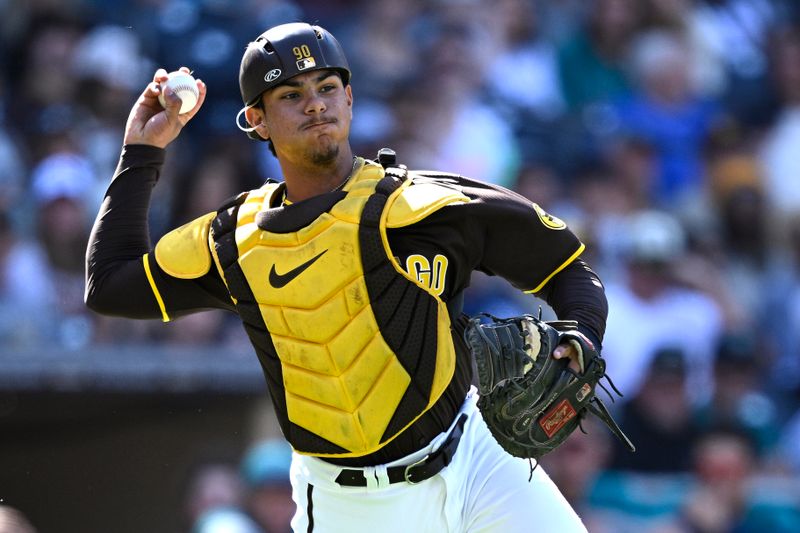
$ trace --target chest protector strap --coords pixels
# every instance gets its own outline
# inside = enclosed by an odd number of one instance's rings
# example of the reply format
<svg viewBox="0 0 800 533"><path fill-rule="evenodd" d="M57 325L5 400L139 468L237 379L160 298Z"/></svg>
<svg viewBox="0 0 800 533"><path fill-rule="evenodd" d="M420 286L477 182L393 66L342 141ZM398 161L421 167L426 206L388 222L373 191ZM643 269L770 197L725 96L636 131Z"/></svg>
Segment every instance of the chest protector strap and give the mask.
<svg viewBox="0 0 800 533"><path fill-rule="evenodd" d="M384 435L384 440L392 438L432 405L431 395L435 377L439 344L437 337L442 333L448 334L447 342L452 346L452 341L449 337L449 315L437 299L406 277L388 260L384 245L385 234L382 230L381 220L387 200L403 182L394 175L388 174L377 185L374 193L365 204L360 223L359 234L362 265L373 312L383 337L406 371L412 378ZM443 319L447 319L447 329L439 328ZM442 393L440 389L434 400Z"/></svg>

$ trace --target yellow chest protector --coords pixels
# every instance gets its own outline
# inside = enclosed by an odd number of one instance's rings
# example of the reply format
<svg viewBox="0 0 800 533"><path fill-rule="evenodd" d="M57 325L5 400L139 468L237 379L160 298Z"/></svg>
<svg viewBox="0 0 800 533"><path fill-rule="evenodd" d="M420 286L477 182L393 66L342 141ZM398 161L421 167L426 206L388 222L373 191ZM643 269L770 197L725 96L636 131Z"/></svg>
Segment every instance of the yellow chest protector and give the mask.
<svg viewBox="0 0 800 533"><path fill-rule="evenodd" d="M385 175L381 166L361 160L345 189L314 200L319 207L304 202L270 210L269 203L278 185L273 183L248 194L244 202L230 210L231 221L218 219L212 225L215 257L256 348L278 359L280 364L264 365L268 373L280 370L281 380L269 382L284 433L298 452L322 456L355 457L374 453L415 421L437 401L452 378L456 362L448 312L442 300L401 268L391 252L385 230L415 223L443 206L468 200L462 193L430 181L419 184Z"/></svg>

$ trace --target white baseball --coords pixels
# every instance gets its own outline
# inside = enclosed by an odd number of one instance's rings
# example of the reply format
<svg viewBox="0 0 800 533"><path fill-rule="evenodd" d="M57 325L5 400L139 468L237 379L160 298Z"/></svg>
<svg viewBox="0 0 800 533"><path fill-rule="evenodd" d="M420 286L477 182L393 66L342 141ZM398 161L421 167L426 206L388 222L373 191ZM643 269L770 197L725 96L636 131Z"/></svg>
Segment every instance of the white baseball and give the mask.
<svg viewBox="0 0 800 533"><path fill-rule="evenodd" d="M179 97L181 101L180 114L186 113L194 108L199 97L199 93L195 79L188 73L181 71L174 71L168 74L169 79L161 84L158 99L162 106L166 108L164 93L167 87L171 88L175 95Z"/></svg>

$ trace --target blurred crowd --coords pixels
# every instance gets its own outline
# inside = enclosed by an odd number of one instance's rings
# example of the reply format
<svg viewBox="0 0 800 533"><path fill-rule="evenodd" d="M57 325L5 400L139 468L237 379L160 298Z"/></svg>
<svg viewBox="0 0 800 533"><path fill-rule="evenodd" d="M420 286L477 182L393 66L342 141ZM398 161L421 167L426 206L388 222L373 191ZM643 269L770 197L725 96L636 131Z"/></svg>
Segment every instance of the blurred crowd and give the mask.
<svg viewBox="0 0 800 533"><path fill-rule="evenodd" d="M295 510L290 482L291 447L282 439L264 439L256 442L246 450L239 462L216 460L198 463L188 475L184 497L184 516L187 529L191 533L291 533L290 522Z"/></svg>
<svg viewBox="0 0 800 533"><path fill-rule="evenodd" d="M290 481L291 449L285 439L265 438L257 440L247 448L240 459L235 459L217 457L197 460L185 474L180 495L180 507L174 511L181 524L179 531L187 533L292 533L290 523L295 511ZM36 523L18 508L0 501L0 533L37 533ZM74 524L65 524L68 530L74 530Z"/></svg>
<svg viewBox="0 0 800 533"><path fill-rule="evenodd" d="M514 189L566 221L587 245L586 257L605 283L611 311L603 351L616 385L627 395L613 407L639 451L621 454L599 429L575 435L545 463L572 503L592 519L593 531L800 531L800 185L800 3L790 0L297 0L5 0L0 3L0 343L7 349L56 346L77 352L88 346L119 343L219 344L221 351L247 345L237 319L211 311L163 325L157 321L134 322L94 316L83 306L83 256L91 222L118 159L124 124L131 105L158 66L172 71L185 64L209 86L205 107L171 147L153 202L150 225L153 238L216 207L230 195L282 176L264 144L247 140L233 122L239 108L238 67L246 43L272 24L300 20L319 22L339 38L349 56L355 98L352 137L355 152L368 157L388 145L408 167L456 172ZM541 303L495 279L477 274L467 297L467 312L488 311L501 316L533 312Z"/></svg>

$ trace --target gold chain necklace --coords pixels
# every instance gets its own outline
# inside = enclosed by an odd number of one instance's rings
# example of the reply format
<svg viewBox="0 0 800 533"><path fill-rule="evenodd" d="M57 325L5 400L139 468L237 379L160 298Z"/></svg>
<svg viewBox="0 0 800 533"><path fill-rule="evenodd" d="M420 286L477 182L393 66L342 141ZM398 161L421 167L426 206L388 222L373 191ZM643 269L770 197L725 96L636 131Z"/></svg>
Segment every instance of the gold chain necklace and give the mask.
<svg viewBox="0 0 800 533"><path fill-rule="evenodd" d="M343 188L349 181L353 175L354 174L357 162L357 159L354 155L353 160L353 162L351 170L345 180L329 192L334 192L339 190Z"/></svg>

